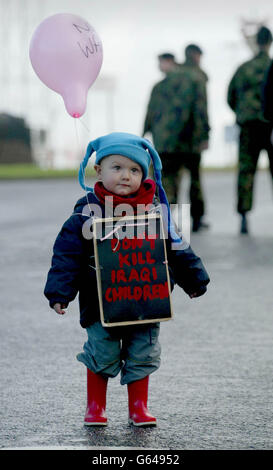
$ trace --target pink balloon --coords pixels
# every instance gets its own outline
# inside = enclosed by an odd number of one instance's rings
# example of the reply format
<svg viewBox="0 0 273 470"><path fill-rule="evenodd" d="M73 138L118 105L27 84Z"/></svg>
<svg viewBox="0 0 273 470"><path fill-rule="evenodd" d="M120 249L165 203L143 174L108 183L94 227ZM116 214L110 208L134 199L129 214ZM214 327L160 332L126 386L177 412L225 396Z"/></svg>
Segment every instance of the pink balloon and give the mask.
<svg viewBox="0 0 273 470"><path fill-rule="evenodd" d="M31 62L34 70L43 83L63 97L67 112L74 118L82 116L86 110L87 94L89 89L96 79L100 71L103 57L102 44L100 39L94 28L86 21L82 18L73 14L61 13L49 17L40 23L33 35L31 40L29 53Z"/></svg>

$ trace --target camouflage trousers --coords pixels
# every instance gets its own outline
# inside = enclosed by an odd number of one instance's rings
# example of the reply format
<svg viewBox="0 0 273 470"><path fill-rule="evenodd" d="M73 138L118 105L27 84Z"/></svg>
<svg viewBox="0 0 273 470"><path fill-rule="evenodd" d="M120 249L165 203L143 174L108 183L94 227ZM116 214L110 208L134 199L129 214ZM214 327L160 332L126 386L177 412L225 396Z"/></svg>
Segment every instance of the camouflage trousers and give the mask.
<svg viewBox="0 0 273 470"><path fill-rule="evenodd" d="M250 121L241 126L239 145L239 147L237 193L237 211L240 213L244 213L252 209L253 201L253 195L254 181L259 155L262 150L266 150L269 158L269 168L273 179L273 147L270 141L270 137L272 129L272 125L261 121Z"/></svg>
<svg viewBox="0 0 273 470"><path fill-rule="evenodd" d="M204 215L204 200L200 175L200 167L201 155L194 153L161 153L160 155L162 162L163 169L162 170L162 182L168 199L170 204L175 204L179 203L179 193L183 170L186 169L190 172L190 184L189 197L191 205L191 215L193 219L198 219Z"/></svg>

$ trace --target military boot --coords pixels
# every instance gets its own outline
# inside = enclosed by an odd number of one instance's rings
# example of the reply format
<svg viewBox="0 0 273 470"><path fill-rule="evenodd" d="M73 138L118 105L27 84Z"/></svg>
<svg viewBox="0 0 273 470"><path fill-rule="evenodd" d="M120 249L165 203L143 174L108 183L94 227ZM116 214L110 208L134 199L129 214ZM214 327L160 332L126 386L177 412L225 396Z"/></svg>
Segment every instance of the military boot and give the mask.
<svg viewBox="0 0 273 470"><path fill-rule="evenodd" d="M241 224L240 233L243 234L248 234L248 225L247 220L246 213L242 213L241 216Z"/></svg>

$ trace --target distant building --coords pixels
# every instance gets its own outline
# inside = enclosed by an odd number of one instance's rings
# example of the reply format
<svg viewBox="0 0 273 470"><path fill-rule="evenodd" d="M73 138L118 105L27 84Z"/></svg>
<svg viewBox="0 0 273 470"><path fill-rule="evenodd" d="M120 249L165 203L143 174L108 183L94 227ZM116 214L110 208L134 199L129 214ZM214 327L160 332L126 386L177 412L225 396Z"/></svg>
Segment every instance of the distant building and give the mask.
<svg viewBox="0 0 273 470"><path fill-rule="evenodd" d="M31 163L33 162L31 146L30 130L26 124L24 119L13 116L5 113L0 113L0 164L23 163Z"/></svg>

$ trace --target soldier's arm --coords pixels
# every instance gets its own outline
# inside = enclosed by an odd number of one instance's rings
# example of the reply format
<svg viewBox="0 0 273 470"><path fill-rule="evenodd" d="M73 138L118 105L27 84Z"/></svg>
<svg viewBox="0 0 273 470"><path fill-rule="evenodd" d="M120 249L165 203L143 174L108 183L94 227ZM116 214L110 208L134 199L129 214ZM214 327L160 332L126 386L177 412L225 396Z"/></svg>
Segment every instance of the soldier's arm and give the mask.
<svg viewBox="0 0 273 470"><path fill-rule="evenodd" d="M236 110L236 87L235 85L237 77L237 73L235 73L230 82L228 87L227 96L227 102L231 109L234 111Z"/></svg>
<svg viewBox="0 0 273 470"><path fill-rule="evenodd" d="M268 120L273 124L273 105L272 107L273 99L273 60L267 72L262 91L262 100L264 117Z"/></svg>
<svg viewBox="0 0 273 470"><path fill-rule="evenodd" d="M203 81L197 81L196 84L195 100L194 101L193 108L195 124L195 133L201 146L204 142L208 143L210 127L209 123L207 105L207 99L206 86Z"/></svg>
<svg viewBox="0 0 273 470"><path fill-rule="evenodd" d="M157 92L156 91L156 87L154 87L151 93L150 97L144 122L143 133L143 137L147 132L151 132L152 130L152 125L153 121L154 111L156 107L156 96Z"/></svg>

